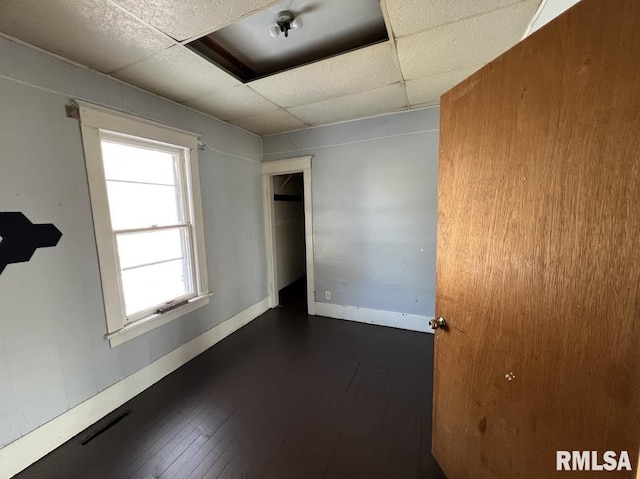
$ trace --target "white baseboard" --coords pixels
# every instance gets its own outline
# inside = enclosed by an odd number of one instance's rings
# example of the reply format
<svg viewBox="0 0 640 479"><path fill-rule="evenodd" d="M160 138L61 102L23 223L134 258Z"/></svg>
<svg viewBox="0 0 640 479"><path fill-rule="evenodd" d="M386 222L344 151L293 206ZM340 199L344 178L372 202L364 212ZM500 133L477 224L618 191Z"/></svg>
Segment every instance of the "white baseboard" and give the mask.
<svg viewBox="0 0 640 479"><path fill-rule="evenodd" d="M346 306L328 303L314 302L314 310L316 315L359 322L408 330L422 332L433 333L429 325L429 321L434 318L425 316L378 310L369 309L351 306Z"/></svg>
<svg viewBox="0 0 640 479"><path fill-rule="evenodd" d="M269 299L266 298L220 324L203 334L155 361L137 372L104 390L80 404L17 440L0 449L0 478L8 479L58 447L120 406L206 350L265 312L269 309Z"/></svg>

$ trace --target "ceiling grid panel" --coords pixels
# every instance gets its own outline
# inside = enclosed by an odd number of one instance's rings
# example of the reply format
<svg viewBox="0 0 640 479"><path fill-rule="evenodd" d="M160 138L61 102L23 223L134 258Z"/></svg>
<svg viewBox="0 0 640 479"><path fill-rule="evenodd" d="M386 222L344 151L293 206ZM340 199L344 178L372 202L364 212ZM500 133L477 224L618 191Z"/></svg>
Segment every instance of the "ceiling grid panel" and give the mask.
<svg viewBox="0 0 640 479"><path fill-rule="evenodd" d="M280 0L188 0L156 0L152 2L142 2L138 0L112 0L117 2L133 14L159 29L179 42L188 41L219 29L227 25L277 3Z"/></svg>
<svg viewBox="0 0 640 479"><path fill-rule="evenodd" d="M438 74L431 76L407 81L405 85L410 103L413 108L418 108L435 105L439 104L441 95L482 67L482 64Z"/></svg>
<svg viewBox="0 0 640 479"><path fill-rule="evenodd" d="M400 81L400 72L393 59L393 53L389 42L385 42L363 48L324 60L287 71L248 83L251 88L282 107L293 107L381 87Z"/></svg>
<svg viewBox="0 0 640 479"><path fill-rule="evenodd" d="M276 111L235 120L230 122L235 125L263 136L299 129L308 125L282 108Z"/></svg>
<svg viewBox="0 0 640 479"><path fill-rule="evenodd" d="M179 102L209 95L241 85L239 81L221 69L181 45L175 45L137 63L116 71L113 75L118 78L131 83L141 85L155 93L162 95Z"/></svg>
<svg viewBox="0 0 640 479"><path fill-rule="evenodd" d="M0 34L36 46L66 60L85 66L260 135L267 135L438 104L440 95L516 44L528 32L546 0L352 0L347 3L339 0L156 0L151 2L131 0L0 0ZM293 31L289 37L268 35L278 12L287 9L303 20L303 28ZM212 47L232 60L226 64L187 43L205 36L217 43ZM250 76L240 75L232 62L250 70Z"/></svg>
<svg viewBox="0 0 640 479"><path fill-rule="evenodd" d="M225 121L236 120L243 118L271 112L281 108L272 102L263 97L245 85L241 85L228 90L224 90L213 95L195 99L185 103L189 106L206 112Z"/></svg>
<svg viewBox="0 0 640 479"><path fill-rule="evenodd" d="M393 58L400 73L400 83L403 89L406 101L407 108L411 106L409 101L408 94L405 87L405 80L404 75L402 71L400 62L398 54L397 45L395 40L395 36L391 24L386 0L380 0L380 5L382 12L390 43L392 48L393 54Z"/></svg>
<svg viewBox="0 0 640 479"><path fill-rule="evenodd" d="M102 0L3 0L0 4L0 31L7 34L104 73L108 73L146 58L175 44L173 40L142 23L122 9Z"/></svg>
<svg viewBox="0 0 640 479"><path fill-rule="evenodd" d="M338 122L358 118L368 117L390 112L407 110L407 96L403 85L399 82L385 87L354 94L325 100L315 103L288 108L288 111L310 125L318 125Z"/></svg>
<svg viewBox="0 0 640 479"><path fill-rule="evenodd" d="M410 80L464 68L474 64L487 63L517 43L537 10L540 0L524 0L501 9L403 37L397 39L399 59L405 79Z"/></svg>
<svg viewBox="0 0 640 479"><path fill-rule="evenodd" d="M390 20L394 33L397 38L428 30L437 27L456 22L466 18L487 13L519 2L524 0L458 0L454 1L448 0L386 0Z"/></svg>

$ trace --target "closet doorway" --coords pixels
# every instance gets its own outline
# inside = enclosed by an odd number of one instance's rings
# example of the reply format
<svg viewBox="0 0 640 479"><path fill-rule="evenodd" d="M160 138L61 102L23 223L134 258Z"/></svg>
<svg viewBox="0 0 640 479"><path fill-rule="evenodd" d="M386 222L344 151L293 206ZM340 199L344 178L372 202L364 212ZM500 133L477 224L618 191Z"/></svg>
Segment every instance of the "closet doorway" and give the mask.
<svg viewBox="0 0 640 479"><path fill-rule="evenodd" d="M269 305L273 308L286 302L301 303L306 295L306 306L308 314L315 314L315 299L314 286L312 212L311 177L311 156L263 163L263 177L268 286L269 290Z"/></svg>

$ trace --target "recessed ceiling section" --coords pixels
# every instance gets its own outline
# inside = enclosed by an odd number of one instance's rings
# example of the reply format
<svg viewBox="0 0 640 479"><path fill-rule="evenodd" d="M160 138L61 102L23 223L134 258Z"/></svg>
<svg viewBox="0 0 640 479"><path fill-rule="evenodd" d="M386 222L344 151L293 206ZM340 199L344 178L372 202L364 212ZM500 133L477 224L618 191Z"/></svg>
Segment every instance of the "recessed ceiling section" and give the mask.
<svg viewBox="0 0 640 479"><path fill-rule="evenodd" d="M519 42L544 0L92 0L0 0L0 33L31 44L260 135L270 135L308 127L439 104L441 94ZM280 19L281 26L293 26L286 37L276 21L279 13L287 10L292 16Z"/></svg>
<svg viewBox="0 0 640 479"><path fill-rule="evenodd" d="M238 21L215 32L186 44L190 48L246 83L250 81L388 40L387 32L379 0L293 0L287 0ZM289 11L303 26L288 32L288 36L280 35L274 38L271 34L271 28L276 25L276 17L280 11Z"/></svg>

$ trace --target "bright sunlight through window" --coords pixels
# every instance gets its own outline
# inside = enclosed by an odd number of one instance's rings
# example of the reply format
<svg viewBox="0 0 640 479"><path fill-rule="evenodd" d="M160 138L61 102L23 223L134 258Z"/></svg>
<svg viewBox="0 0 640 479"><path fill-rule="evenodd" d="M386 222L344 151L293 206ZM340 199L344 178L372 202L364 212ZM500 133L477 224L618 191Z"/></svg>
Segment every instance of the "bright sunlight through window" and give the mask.
<svg viewBox="0 0 640 479"><path fill-rule="evenodd" d="M196 134L78 101L79 108L105 308L108 338L113 347L207 304L209 297L197 162L198 138Z"/></svg>
<svg viewBox="0 0 640 479"><path fill-rule="evenodd" d="M168 148L147 147L130 144L125 140L107 136L102 138L101 143L112 228L116 238L123 293L127 317L132 318L154 312L165 304L190 298L195 295L193 274L190 218L186 208L181 151Z"/></svg>

